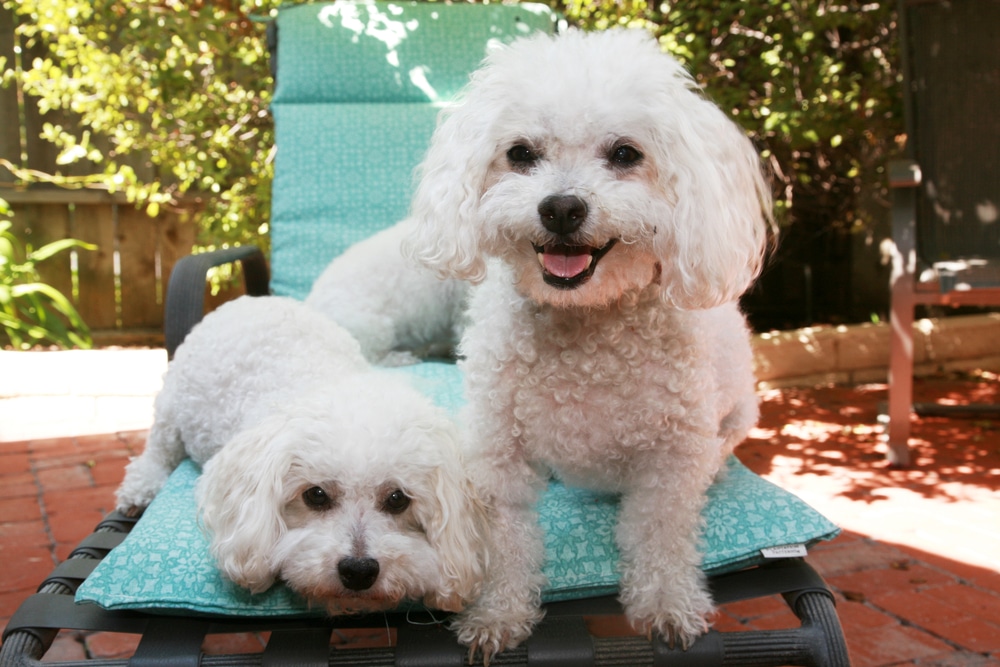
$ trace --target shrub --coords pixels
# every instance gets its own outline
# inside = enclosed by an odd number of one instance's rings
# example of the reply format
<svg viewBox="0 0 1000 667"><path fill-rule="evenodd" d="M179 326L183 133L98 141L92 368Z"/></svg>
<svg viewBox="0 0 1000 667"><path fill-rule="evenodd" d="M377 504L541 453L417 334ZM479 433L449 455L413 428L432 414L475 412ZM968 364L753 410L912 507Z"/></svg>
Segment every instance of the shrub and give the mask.
<svg viewBox="0 0 1000 667"><path fill-rule="evenodd" d="M904 130L898 61L895 3L882 1L828 0L733 2L694 0L648 4L643 0L553 0L575 22L594 29L622 25L646 27L657 35L663 47L684 62L713 99L750 133L774 174L777 216L781 223L850 231L869 230L886 216L887 180L885 165Z"/></svg>
<svg viewBox="0 0 1000 667"><path fill-rule="evenodd" d="M92 344L89 329L68 298L57 289L40 281L35 265L59 253L75 247L93 250L95 246L73 239L58 240L36 249L23 246L11 231L10 210L6 202L0 199L0 325L2 333L0 341L21 351L40 345L52 344L64 348L90 348Z"/></svg>

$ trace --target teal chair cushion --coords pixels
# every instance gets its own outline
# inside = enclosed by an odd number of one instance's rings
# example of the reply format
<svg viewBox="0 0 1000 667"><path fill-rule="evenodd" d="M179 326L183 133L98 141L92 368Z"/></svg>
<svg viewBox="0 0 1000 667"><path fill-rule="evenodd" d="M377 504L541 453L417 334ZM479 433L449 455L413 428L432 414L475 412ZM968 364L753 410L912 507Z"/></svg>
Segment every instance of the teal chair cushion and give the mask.
<svg viewBox="0 0 1000 667"><path fill-rule="evenodd" d="M481 61L491 41L504 42L535 32L553 32L556 18L547 6L528 3L513 5L442 4L419 2L339 2L303 4L280 10L277 19L277 74L272 108L277 149L272 193L271 246L271 289L275 294L304 298L325 266L353 243L406 217L412 192L414 169L423 157L441 107L455 96Z"/></svg>
<svg viewBox="0 0 1000 667"><path fill-rule="evenodd" d="M224 579L210 557L207 540L197 524L193 491L200 469L190 461L183 462L125 541L109 553L77 591L77 602L95 603L109 609L154 609L251 616L293 616L319 614L281 583L256 596ZM711 488L704 514L707 526L703 541L703 569L710 574L722 574L766 561L763 550L790 545L810 545L833 537L840 531L827 519L792 494L760 478L731 457L727 475ZM615 496L571 488L553 480L538 506L545 537L546 556L544 569L548 582L543 598L548 602L616 593L619 584L618 551L613 538L619 502ZM406 374L422 390L448 411L456 411L463 403L459 370L452 364L428 363L384 372Z"/></svg>
<svg viewBox="0 0 1000 667"><path fill-rule="evenodd" d="M427 104L367 104L340 105L333 114L327 104L300 104L274 107L278 150L273 189L271 244L272 291L279 295L305 298L313 283L329 262L346 248L405 217L412 194L412 171L426 149L427 141L434 128L437 109ZM285 163L294 161L294 169Z"/></svg>

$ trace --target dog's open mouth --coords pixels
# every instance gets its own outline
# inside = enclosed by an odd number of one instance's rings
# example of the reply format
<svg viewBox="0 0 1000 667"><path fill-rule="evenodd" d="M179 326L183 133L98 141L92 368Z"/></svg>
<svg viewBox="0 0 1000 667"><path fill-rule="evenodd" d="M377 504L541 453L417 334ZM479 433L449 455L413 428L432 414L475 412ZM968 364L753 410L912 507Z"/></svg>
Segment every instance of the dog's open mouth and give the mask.
<svg viewBox="0 0 1000 667"><path fill-rule="evenodd" d="M543 279L547 284L562 289L572 289L581 285L591 278L599 261L615 244L618 239L613 239L600 248L552 243L541 246L533 246L543 273Z"/></svg>

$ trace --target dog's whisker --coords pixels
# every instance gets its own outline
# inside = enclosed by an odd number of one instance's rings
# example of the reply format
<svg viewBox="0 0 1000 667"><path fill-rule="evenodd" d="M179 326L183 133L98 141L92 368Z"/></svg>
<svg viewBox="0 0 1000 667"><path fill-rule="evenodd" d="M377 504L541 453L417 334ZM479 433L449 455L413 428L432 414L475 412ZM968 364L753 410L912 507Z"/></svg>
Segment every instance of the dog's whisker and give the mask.
<svg viewBox="0 0 1000 667"><path fill-rule="evenodd" d="M425 606L422 611L432 619L429 621L418 621L411 618L412 609L408 609L405 616L406 622L411 625L420 626L431 626L438 625L442 622L435 617L433 611Z"/></svg>

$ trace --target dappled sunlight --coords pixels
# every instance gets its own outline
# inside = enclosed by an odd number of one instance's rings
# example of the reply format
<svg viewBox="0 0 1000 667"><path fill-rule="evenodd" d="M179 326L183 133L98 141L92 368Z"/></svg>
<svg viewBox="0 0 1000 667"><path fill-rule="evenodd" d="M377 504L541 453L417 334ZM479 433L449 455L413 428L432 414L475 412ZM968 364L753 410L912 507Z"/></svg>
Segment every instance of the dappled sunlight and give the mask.
<svg viewBox="0 0 1000 667"><path fill-rule="evenodd" d="M769 440L778 434L778 431L774 429L766 429L758 427L754 427L750 432L748 437L757 440Z"/></svg>
<svg viewBox="0 0 1000 667"><path fill-rule="evenodd" d="M884 434L878 420L879 406L887 400L886 385L859 385L761 391L761 421L735 453L749 467L773 483L798 495L845 530L932 553L969 565L1000 572L1000 537L995 530L1000 512L1000 420L913 416L911 442L913 464L907 469L893 469L886 463ZM946 402L950 404L1000 403L1000 383L995 375L983 373L915 380L914 397L917 402Z"/></svg>
<svg viewBox="0 0 1000 667"><path fill-rule="evenodd" d="M318 16L319 21L328 28L338 27L354 33L353 42L358 43L364 38L381 43L386 51L386 60L393 68L401 68L399 49L408 37L420 27L419 21L415 19L403 19L403 6L391 4L383 5L368 4L338 3L320 8ZM440 100L440 96L428 79L426 67L421 65L411 68L405 75L409 82L424 93L429 101L436 102ZM404 75L401 71L396 76L400 84Z"/></svg>
<svg viewBox="0 0 1000 667"><path fill-rule="evenodd" d="M995 494L1000 488L1000 422L990 420L914 416L911 442L914 464L906 469L892 469L886 462L883 430L878 421L879 405L887 401L886 385L869 385L770 390L761 392L762 419L736 454L752 469L781 485L793 487L809 480L809 490L873 504L902 491L948 502L976 498L983 494ZM1000 402L1000 386L995 375L982 373L976 375L939 377L915 382L915 401L954 405Z"/></svg>
<svg viewBox="0 0 1000 667"><path fill-rule="evenodd" d="M318 17L321 23L329 27L339 26L356 34L355 43L363 36L368 36L384 43L389 54L393 54L409 33L419 28L418 22L414 20L406 22L391 17L374 4L362 4L340 3L321 8ZM388 11L397 14L402 14L402 9L388 4Z"/></svg>

